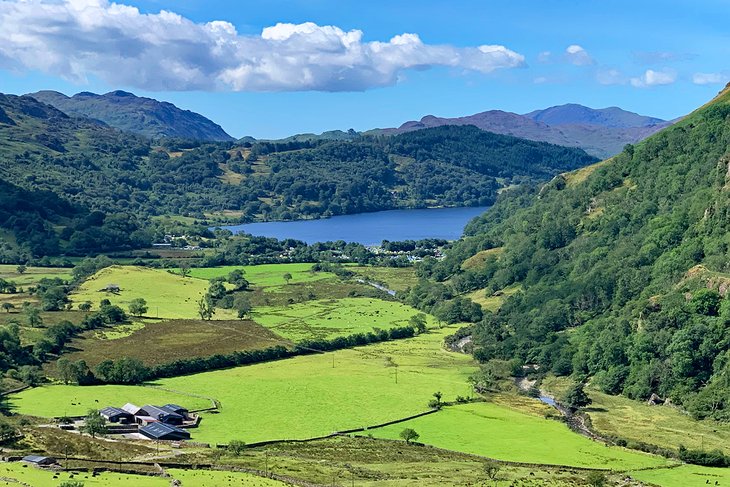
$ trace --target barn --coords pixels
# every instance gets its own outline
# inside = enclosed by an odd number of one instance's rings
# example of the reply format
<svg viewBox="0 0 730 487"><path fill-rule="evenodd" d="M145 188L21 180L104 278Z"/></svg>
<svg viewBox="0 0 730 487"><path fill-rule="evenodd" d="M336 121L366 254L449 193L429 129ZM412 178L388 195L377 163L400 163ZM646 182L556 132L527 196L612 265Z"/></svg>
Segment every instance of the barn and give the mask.
<svg viewBox="0 0 730 487"><path fill-rule="evenodd" d="M190 439L190 433L186 431L168 424L160 423L152 423L139 428L139 433L153 440L185 440Z"/></svg>
<svg viewBox="0 0 730 487"><path fill-rule="evenodd" d="M107 407L100 410L100 414L108 421L112 423L117 423L126 424L134 422L134 415L127 411L119 408L113 407Z"/></svg>
<svg viewBox="0 0 730 487"><path fill-rule="evenodd" d="M29 455L22 458L22 461L40 466L44 466L53 465L57 463L56 459L52 457L33 455Z"/></svg>
<svg viewBox="0 0 730 487"><path fill-rule="evenodd" d="M165 407L159 407L151 405L144 405L141 409L145 416L153 418L157 421L172 425L181 425L184 421L183 415L177 413L172 410Z"/></svg>

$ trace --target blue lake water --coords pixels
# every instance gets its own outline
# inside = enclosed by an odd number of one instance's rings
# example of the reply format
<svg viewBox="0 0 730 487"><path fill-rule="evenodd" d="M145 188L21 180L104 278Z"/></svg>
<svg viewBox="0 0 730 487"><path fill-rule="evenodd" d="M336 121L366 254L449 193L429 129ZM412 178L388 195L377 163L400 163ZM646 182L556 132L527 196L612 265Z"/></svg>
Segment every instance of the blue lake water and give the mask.
<svg viewBox="0 0 730 487"><path fill-rule="evenodd" d="M489 207L469 207L467 208L446 208L395 210L336 216L328 219L254 223L223 227L235 233L243 232L257 236L273 237L281 240L289 238L300 240L310 243L341 240L369 245L379 245L383 240L396 241L436 238L454 240L460 237L466 224L473 218L486 211Z"/></svg>

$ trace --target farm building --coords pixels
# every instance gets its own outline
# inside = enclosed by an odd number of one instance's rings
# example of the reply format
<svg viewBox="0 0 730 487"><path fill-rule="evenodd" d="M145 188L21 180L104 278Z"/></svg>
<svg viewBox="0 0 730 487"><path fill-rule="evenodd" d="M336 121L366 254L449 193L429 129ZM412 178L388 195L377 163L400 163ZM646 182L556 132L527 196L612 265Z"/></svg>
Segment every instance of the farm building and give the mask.
<svg viewBox="0 0 730 487"><path fill-rule="evenodd" d="M111 423L120 423L125 424L129 423L134 422L134 415L126 410L114 407L107 407L99 411L101 416Z"/></svg>
<svg viewBox="0 0 730 487"><path fill-rule="evenodd" d="M171 411L184 417L185 418L187 418L189 414L189 410L179 405L175 404L167 404L162 407L165 409Z"/></svg>
<svg viewBox="0 0 730 487"><path fill-rule="evenodd" d="M57 463L56 459L52 457L32 455L29 455L22 458L22 461L41 466L53 465Z"/></svg>
<svg viewBox="0 0 730 487"><path fill-rule="evenodd" d="M140 428L139 431L142 435L154 440L185 440L190 439L190 433L186 431L168 424L160 423L152 423Z"/></svg>
<svg viewBox="0 0 730 487"><path fill-rule="evenodd" d="M142 418L151 418L155 421L173 425L181 425L184 421L184 416L165 406L160 407L151 405L144 405L140 411L140 415L137 416L138 420Z"/></svg>
<svg viewBox="0 0 730 487"><path fill-rule="evenodd" d="M141 408L131 403L126 403L121 409L133 415L133 416L137 416L140 412Z"/></svg>

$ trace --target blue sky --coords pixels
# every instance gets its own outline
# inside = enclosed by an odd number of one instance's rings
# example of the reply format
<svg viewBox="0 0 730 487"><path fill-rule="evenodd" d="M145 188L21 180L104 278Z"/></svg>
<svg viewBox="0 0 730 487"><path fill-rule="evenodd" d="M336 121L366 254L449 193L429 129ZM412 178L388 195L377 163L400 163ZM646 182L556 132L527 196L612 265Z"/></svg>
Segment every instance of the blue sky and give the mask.
<svg viewBox="0 0 730 487"><path fill-rule="evenodd" d="M708 100L730 80L730 10L726 1L638 1L584 2L547 0L505 2L483 1L332 1L328 0L248 2L211 0L125 1L120 4L140 10L122 9L103 0L28 1L0 0L0 91L17 94L51 88L68 94L84 91L105 92L119 88L170 102L212 118L234 136L281 137L294 133L353 128L357 130L391 126L426 115L460 116L490 109L502 109L521 113L562 103L579 103L596 108L613 106L668 119L679 117ZM179 16L158 16L163 9Z"/></svg>

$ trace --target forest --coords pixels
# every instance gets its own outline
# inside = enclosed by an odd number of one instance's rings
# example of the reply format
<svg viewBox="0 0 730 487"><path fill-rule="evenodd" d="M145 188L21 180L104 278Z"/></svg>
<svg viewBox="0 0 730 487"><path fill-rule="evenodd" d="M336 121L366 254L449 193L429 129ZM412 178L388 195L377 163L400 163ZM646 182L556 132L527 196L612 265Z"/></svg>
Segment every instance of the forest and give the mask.
<svg viewBox="0 0 730 487"><path fill-rule="evenodd" d="M581 382L589 379L605 392L644 400L654 393L684 407L696 418L730 419L730 300L727 295L730 278L730 197L730 172L726 147L730 146L730 95L727 91L715 102L636 146L629 146L612 160L556 178L541 187L525 187L502 196L493 209L470 223L466 230L467 237L455 245L443 261L428 260L419 270L422 276L441 281L449 280L458 292L480 290L488 296L515 284L521 288L495 313L488 313L467 332L474 332L474 356L484 363L496 359L511 360L562 376L571 375ZM490 249L480 265L467 268L463 264L469 257Z"/></svg>

